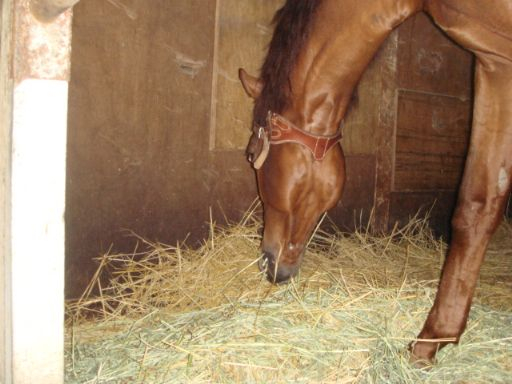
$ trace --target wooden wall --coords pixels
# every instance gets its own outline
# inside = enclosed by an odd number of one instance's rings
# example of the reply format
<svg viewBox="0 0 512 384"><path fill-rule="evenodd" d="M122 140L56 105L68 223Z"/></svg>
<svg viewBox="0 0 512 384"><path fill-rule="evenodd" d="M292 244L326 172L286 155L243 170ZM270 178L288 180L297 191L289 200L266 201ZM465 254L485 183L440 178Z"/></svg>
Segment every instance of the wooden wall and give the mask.
<svg viewBox="0 0 512 384"><path fill-rule="evenodd" d="M245 150L250 134L250 123L252 115L252 100L246 94L240 84L238 77L238 70L242 65L246 71L256 75L259 71L266 48L273 31L270 21L276 11L282 4L282 0L253 1L227 0L218 0L217 4L216 21L216 35L214 51L211 122L209 129L211 137L210 144L211 149L216 151Z"/></svg>
<svg viewBox="0 0 512 384"><path fill-rule="evenodd" d="M236 221L257 195L254 174L243 153L250 131L251 100L246 97L238 83L237 70L241 66L256 74L272 31L270 19L283 0L256 1L252 0L153 0L151 8L143 0L86 0L74 7L72 69L69 96L69 124L66 228L66 292L68 297L80 295L96 265L90 260L110 248L122 251L133 251L134 243L127 229L151 240L174 243L187 237L191 244L207 236L210 206L215 220L221 222L224 216ZM341 227L352 228L360 216L365 222L374 207L377 228L385 230L422 207L428 208L437 197L436 225L445 228L459 175L469 117L471 58L438 32L423 14L408 21L390 36L365 74L358 89L358 101L345 122L343 144L347 157L347 186L342 200L330 213ZM435 139L427 146L420 145L433 133Z"/></svg>
<svg viewBox="0 0 512 384"><path fill-rule="evenodd" d="M469 138L471 122L473 64L473 55L449 41L442 32L434 27L431 21L426 15L420 14L404 23L399 30L399 48L397 58L397 100L395 154L390 210L390 226L396 221L404 223L414 211L430 209L433 204L431 223L439 233L448 233L450 213L453 209L457 189L461 179Z"/></svg>
<svg viewBox="0 0 512 384"><path fill-rule="evenodd" d="M257 196L254 174L245 159L243 148L249 134L251 102L243 93L237 79L237 66L244 65L255 71L258 67L272 29L268 23L281 1L265 1L265 6L250 0L223 0L215 1L193 0L153 0L150 7L144 0L90 0L80 2L74 9L72 68L69 101L69 128L66 229L66 292L68 296L79 296L97 266L90 260L111 248L122 251L133 251L135 239L129 237L129 230L149 239L172 243L188 238L191 245L207 236L211 206L215 220L222 221L224 214L235 221ZM242 44L233 47L236 36L245 36ZM224 113L229 110L243 112L245 117Z"/></svg>
<svg viewBox="0 0 512 384"><path fill-rule="evenodd" d="M208 217L208 199L210 174L208 133L215 15L215 2L199 0L153 0L150 7L145 0L119 1L83 0L74 8L72 66L69 100L69 127L67 193L66 289L68 297L79 295L96 267L90 260L110 248L127 251L134 246L127 229L153 240L172 241L185 238L192 228L201 227Z"/></svg>
<svg viewBox="0 0 512 384"><path fill-rule="evenodd" d="M471 116L473 59L471 54L459 47L438 30L425 14L419 14L409 19L393 32L381 49L363 77L358 89L359 105L348 115L343 143L346 153L359 155L370 161L370 156L374 158L376 170L375 175L374 204L375 211L374 226L377 230L387 231L397 223L404 224L417 213L430 211L431 225L438 234L448 236L450 216L454 206L456 192L461 178L469 137ZM341 222L345 224L346 218L341 218Z"/></svg>

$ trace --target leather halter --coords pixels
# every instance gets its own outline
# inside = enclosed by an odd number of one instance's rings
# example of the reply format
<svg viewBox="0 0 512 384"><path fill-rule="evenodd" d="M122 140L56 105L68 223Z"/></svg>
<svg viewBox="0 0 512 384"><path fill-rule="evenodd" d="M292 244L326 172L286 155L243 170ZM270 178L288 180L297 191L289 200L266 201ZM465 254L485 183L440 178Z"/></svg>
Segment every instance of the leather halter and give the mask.
<svg viewBox="0 0 512 384"><path fill-rule="evenodd" d="M329 136L316 135L305 131L299 128L279 114L268 111L267 122L265 127L257 127L257 131L253 133L248 149L249 160L255 169L259 169L263 164L268 154L271 144L276 145L287 143L294 143L302 145L310 150L315 161L322 161L329 150L342 139L342 134L340 129L336 134Z"/></svg>

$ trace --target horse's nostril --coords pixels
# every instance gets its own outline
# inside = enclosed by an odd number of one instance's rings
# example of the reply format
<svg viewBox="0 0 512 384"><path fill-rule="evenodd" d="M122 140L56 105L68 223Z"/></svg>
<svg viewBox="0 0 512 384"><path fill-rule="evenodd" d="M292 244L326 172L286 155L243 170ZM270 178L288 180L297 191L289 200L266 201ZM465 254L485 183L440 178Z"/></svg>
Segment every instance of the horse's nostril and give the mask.
<svg viewBox="0 0 512 384"><path fill-rule="evenodd" d="M264 252L261 256L258 264L260 271L265 272L269 282L276 284L287 282L291 277L295 275L297 267L291 267L280 264L276 266L275 259L273 254L268 252Z"/></svg>
<svg viewBox="0 0 512 384"><path fill-rule="evenodd" d="M260 271L264 272L268 272L269 268L274 268L274 259L271 253L265 252L263 252L259 260L258 264Z"/></svg>

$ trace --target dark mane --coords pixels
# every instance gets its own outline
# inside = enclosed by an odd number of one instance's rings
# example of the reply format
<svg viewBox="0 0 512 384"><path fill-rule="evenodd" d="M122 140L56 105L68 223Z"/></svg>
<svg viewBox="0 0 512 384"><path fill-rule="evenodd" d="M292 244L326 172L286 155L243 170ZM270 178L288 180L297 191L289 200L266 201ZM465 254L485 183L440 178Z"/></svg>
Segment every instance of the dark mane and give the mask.
<svg viewBox="0 0 512 384"><path fill-rule="evenodd" d="M321 0L287 0L285 4L275 15L273 21L275 28L269 47L268 53L261 70L260 77L264 85L262 91L255 103L253 118L256 125L264 125L268 110L279 113L286 107L291 89L289 78L300 51L308 35L310 22Z"/></svg>

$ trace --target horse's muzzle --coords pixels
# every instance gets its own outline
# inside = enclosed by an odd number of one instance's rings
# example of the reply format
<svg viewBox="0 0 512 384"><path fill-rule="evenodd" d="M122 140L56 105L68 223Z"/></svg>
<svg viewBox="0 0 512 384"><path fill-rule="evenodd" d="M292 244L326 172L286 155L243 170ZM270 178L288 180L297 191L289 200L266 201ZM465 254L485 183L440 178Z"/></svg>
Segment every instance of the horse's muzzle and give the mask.
<svg viewBox="0 0 512 384"><path fill-rule="evenodd" d="M268 252L264 252L261 257L258 264L261 271L266 273L267 278L270 283L277 284L286 283L288 280L296 275L299 269L300 264L299 262L293 265L287 265L283 263L276 264L274 255Z"/></svg>

